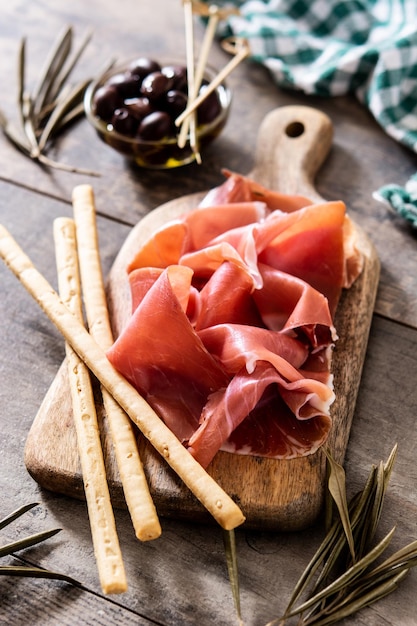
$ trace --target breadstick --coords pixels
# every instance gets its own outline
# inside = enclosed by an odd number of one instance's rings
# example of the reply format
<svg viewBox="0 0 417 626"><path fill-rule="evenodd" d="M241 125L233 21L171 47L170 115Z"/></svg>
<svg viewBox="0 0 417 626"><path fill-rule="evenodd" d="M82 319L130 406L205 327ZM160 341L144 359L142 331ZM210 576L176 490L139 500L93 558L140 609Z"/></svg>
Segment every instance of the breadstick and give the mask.
<svg viewBox="0 0 417 626"><path fill-rule="evenodd" d="M189 98L188 103L189 105L197 96L199 91L204 77L204 73L207 63L211 44L214 38L219 18L220 8L215 5L210 5L209 10L209 18L202 45L199 55L198 62L194 78L193 92ZM181 126L177 142L179 147L182 148L185 146L190 125L191 117L187 116Z"/></svg>
<svg viewBox="0 0 417 626"><path fill-rule="evenodd" d="M111 365L102 349L83 326L62 302L57 294L4 227L0 225L0 255L5 261L7 265L80 357L109 392L122 407L148 440L222 527L227 530L231 530L244 522L244 515L237 505L191 455L153 410L128 381Z"/></svg>
<svg viewBox="0 0 417 626"><path fill-rule="evenodd" d="M104 593L121 593L127 591L127 582L109 492L91 381L88 369L68 343L65 344L74 421L76 429L79 453L94 550L102 589ZM54 221L54 232L59 289L63 300L73 314L81 321L82 317L81 294L76 247L75 223L69 218L59 218Z"/></svg>
<svg viewBox="0 0 417 626"><path fill-rule="evenodd" d="M72 196L79 264L84 302L89 332L103 349L107 350L113 343L113 336L109 318L100 260L93 188L89 185L81 185L74 188ZM125 497L137 538L144 541L154 539L160 536L161 528L153 501L149 491L147 481L141 461L131 420L105 388L101 386L103 401L109 425L119 471Z"/></svg>
<svg viewBox="0 0 417 626"><path fill-rule="evenodd" d="M183 0L183 5L185 25L186 56L187 72L188 96L191 100L194 96L195 71L194 66L194 37L192 0ZM199 151L196 127L196 117L194 114L190 116L189 126L190 142L190 146L195 156L197 163L201 164L201 156ZM184 147L184 145L179 144L179 147Z"/></svg>
<svg viewBox="0 0 417 626"><path fill-rule="evenodd" d="M185 119L195 111L206 98L210 95L245 58L249 55L250 51L249 47L246 42L242 41L234 57L228 63L205 88L205 90L188 104L186 108L175 120L175 125L178 127L182 125Z"/></svg>

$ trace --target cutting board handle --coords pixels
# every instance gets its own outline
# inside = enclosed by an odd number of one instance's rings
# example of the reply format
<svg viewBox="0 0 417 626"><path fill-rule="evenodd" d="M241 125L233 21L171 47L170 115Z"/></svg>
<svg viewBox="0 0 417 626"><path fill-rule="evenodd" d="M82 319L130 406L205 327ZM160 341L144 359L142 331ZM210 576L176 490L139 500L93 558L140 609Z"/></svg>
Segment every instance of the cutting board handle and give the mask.
<svg viewBox="0 0 417 626"><path fill-rule="evenodd" d="M255 157L255 167L250 176L268 188L285 193L305 195L313 200L321 200L314 188L314 180L316 175L328 154L333 141L333 127L330 118L320 111L311 107L294 105L275 109L268 114L261 125L258 135Z"/></svg>

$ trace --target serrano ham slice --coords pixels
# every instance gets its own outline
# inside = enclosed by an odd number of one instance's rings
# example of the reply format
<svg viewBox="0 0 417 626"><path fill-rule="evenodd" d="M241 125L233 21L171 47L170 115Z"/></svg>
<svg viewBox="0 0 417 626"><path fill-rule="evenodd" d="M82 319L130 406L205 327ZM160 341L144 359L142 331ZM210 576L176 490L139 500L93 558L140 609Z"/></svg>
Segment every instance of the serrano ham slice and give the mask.
<svg viewBox="0 0 417 626"><path fill-rule="evenodd" d="M249 178L236 173L224 170L227 180L221 185L209 191L200 203L200 207L215 206L224 203L229 203L259 201L266 203L270 211L277 210L287 212L291 212L312 204L311 200L303 196L286 194L270 190L259 184Z"/></svg>
<svg viewBox="0 0 417 626"><path fill-rule="evenodd" d="M263 289L254 292L253 297L266 327L272 330L279 330L292 331L297 334L303 334L308 340L313 350L322 345L324 340L327 344L334 342L338 338L334 326L327 299L324 295L300 278L276 269L270 266L259 263L259 270L262 277Z"/></svg>
<svg viewBox="0 0 417 626"><path fill-rule="evenodd" d="M201 464L207 466L219 450L277 458L291 458L314 453L326 440L331 426L330 408L334 398L331 364L332 348L338 336L332 320L343 287L350 285L362 269L344 202L313 203L306 198L272 192L243 176L228 173L225 183L208 193L198 208L162 227L144 243L127 268L132 296L132 317L108 353L109 360L140 392Z"/></svg>
<svg viewBox="0 0 417 626"><path fill-rule="evenodd" d="M267 264L304 280L328 298L330 311L334 314L340 295L343 283L345 262L343 242L345 213L346 208L343 202L329 202L317 205L312 205L291 214L272 213L267 221L259 226L258 241L259 261Z"/></svg>
<svg viewBox="0 0 417 626"><path fill-rule="evenodd" d="M202 413L201 425L189 441L189 450L198 461L205 467L210 463L218 449L236 453L252 454L274 458L292 458L313 453L326 439L331 426L331 420L328 414L329 406L333 399L333 394L327 386L294 373L294 379L288 380L275 368L261 362L250 375L245 369L235 376L226 390L213 395ZM292 407L286 403L285 396L292 398Z"/></svg>
<svg viewBox="0 0 417 626"><path fill-rule="evenodd" d="M196 429L201 412L210 393L227 384L228 377L217 360L209 354L198 336L194 331L184 311L181 303L174 293L174 287L181 282L173 280L174 275L177 279L180 272L190 283L190 270L179 266L162 272L135 310L127 327L108 351L107 356L112 363L141 394L145 396L150 405L156 410L180 440L188 439Z"/></svg>
<svg viewBox="0 0 417 626"><path fill-rule="evenodd" d="M171 264L175 264L182 255L203 248L211 240L221 233L234 228L262 220L268 212L268 208L264 203L251 201L232 204L219 205L215 207L200 208L198 212L192 211L186 214L182 220L173 220L157 231L140 250L128 266L128 272L141 267L157 267L164 268Z"/></svg>
<svg viewBox="0 0 417 626"><path fill-rule="evenodd" d="M251 326L265 326L262 317L253 296L253 281L250 275L241 267L234 263L225 260L204 284L198 294L198 314L195 319L194 328L199 330L224 323L243 324Z"/></svg>

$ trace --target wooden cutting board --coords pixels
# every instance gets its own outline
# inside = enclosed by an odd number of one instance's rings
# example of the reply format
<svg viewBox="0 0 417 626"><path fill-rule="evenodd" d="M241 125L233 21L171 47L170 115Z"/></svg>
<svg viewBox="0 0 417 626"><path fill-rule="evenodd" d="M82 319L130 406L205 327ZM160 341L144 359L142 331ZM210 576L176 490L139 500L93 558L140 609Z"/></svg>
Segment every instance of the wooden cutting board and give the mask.
<svg viewBox="0 0 417 626"><path fill-rule="evenodd" d="M325 458L322 450L310 456L289 460L276 460L219 452L207 470L237 502L246 516L246 527L284 531L302 529L314 522L322 509L325 481ZM265 119L259 131L254 170L249 175L263 185L287 193L298 193L316 200L322 200L314 188L314 179L332 144L332 124L327 116L309 107L292 106L275 109ZM364 257L363 271L352 287L343 293L336 315L335 323L339 338L334 353L332 366L336 397L331 409L333 423L329 445L335 459L343 463L359 387L379 276L379 263L373 244L356 224L358 243ZM28 435L25 451L25 463L30 474L43 488L78 498L84 497L65 360L39 409ZM192 194L167 203L150 213L133 228L115 261L108 279L108 301L115 337L120 331L130 314L130 297L125 267L142 242L157 228L169 220L196 207L203 194ZM199 521L210 521L205 510L148 443L139 434L138 444L156 506L160 515ZM97 405L110 490L115 507L125 507L125 502L101 401L97 394Z"/></svg>

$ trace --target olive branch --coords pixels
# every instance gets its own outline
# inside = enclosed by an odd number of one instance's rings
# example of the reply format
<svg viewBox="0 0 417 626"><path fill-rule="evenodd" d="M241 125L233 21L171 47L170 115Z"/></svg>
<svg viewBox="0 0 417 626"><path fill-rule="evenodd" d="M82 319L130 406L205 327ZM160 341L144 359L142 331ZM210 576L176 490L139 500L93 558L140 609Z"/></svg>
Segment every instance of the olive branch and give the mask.
<svg viewBox="0 0 417 626"><path fill-rule="evenodd" d="M376 543L376 536L388 485L397 452L396 445L386 462L372 467L363 489L347 501L344 469L326 452L329 468L329 491L339 514L330 527L323 541L297 583L283 616L270 622L266 626L285 626L290 618L298 617L297 626L325 626L336 623L393 592L413 567L417 565L417 541L412 542L385 559L381 560L395 532L395 527ZM331 501L329 507L334 508Z"/></svg>
<svg viewBox="0 0 417 626"><path fill-rule="evenodd" d="M52 168L94 176L100 176L96 172L81 169L53 160L47 156L48 149L60 132L71 123L84 114L83 98L90 79L86 79L71 85L67 82L70 76L91 38L91 33L87 34L77 49L73 53L73 31L71 27L66 27L50 50L41 73L33 90L29 93L26 83L26 38L21 39L18 52L17 105L18 121L10 122L0 109L0 125L5 136L11 144L26 156L42 165Z"/></svg>

